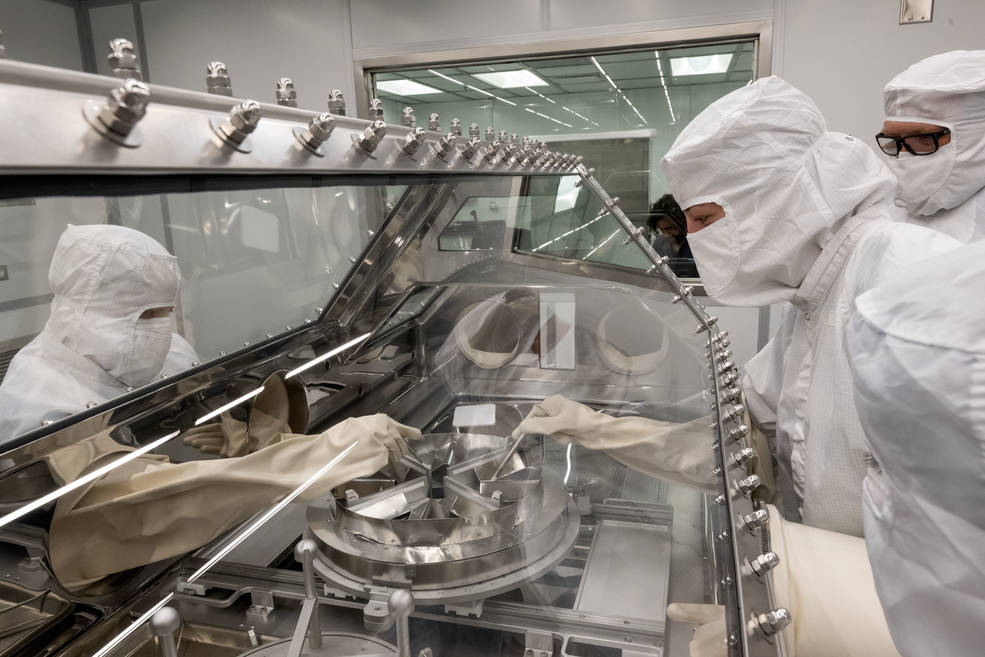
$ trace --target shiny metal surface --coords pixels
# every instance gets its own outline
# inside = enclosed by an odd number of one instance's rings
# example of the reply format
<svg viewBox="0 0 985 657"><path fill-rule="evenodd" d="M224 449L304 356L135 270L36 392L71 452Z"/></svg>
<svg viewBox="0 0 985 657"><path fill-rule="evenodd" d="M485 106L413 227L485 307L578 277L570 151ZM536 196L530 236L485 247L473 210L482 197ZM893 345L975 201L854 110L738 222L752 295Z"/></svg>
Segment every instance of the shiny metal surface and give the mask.
<svg viewBox="0 0 985 657"><path fill-rule="evenodd" d="M380 657L397 655L396 647L382 640L367 636L354 634L322 633L322 644L320 648L306 647L303 653L304 657ZM283 640L265 645L241 654L241 657L289 657L288 649L291 641Z"/></svg>
<svg viewBox="0 0 985 657"><path fill-rule="evenodd" d="M529 467L519 455L511 453L501 479L494 472L503 459L506 442L502 437L471 434L435 434L426 436L414 447L419 459L406 461L416 476L395 487L348 504L335 500L308 506L308 525L322 553L321 564L348 578L391 587L410 587L415 593L479 585L524 569L529 563L538 562L565 543L565 538L577 532L579 516L569 512L568 497L560 480L536 466Z"/></svg>

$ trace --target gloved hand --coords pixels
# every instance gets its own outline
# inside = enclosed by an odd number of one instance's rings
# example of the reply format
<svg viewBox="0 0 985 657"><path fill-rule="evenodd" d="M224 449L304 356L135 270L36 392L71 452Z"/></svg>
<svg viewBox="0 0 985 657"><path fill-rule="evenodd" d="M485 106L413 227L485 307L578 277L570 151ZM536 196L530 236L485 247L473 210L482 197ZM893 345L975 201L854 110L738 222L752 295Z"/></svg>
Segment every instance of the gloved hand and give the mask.
<svg viewBox="0 0 985 657"><path fill-rule="evenodd" d="M101 478L58 499L50 527L50 558L55 575L65 587L75 591L111 574L186 553L205 544L293 491L355 441L357 445L337 464L301 494L300 500L309 500L329 493L334 487L358 477L369 475L400 459L407 451L406 441L418 438L421 432L380 414L348 419L317 435L280 434L282 440L258 451L235 458L192 461L175 465L161 455L149 454L134 459ZM61 485L132 450L105 436L97 436L48 455L49 467Z"/></svg>
<svg viewBox="0 0 985 657"><path fill-rule="evenodd" d="M771 574L777 604L791 612L792 622L783 631L787 657L899 657L890 636L883 612L875 591L872 573L863 539L783 520L775 506L769 505L771 546L781 561ZM668 618L698 625L690 646L690 657L722 657L726 654L724 608L716 605L670 604L667 611Z"/></svg>
<svg viewBox="0 0 985 657"><path fill-rule="evenodd" d="M667 607L667 616L670 620L682 622L696 626L694 636L689 645L689 657L727 657L725 610L724 606L707 604L673 603Z"/></svg>
<svg viewBox="0 0 985 657"><path fill-rule="evenodd" d="M254 452L280 441L284 434L290 434L290 427L286 420L273 417L253 407L250 413L248 424L235 420L228 412L221 415L220 422L205 424L187 430L183 436L184 444L198 449L205 454L214 454L224 457L235 457Z"/></svg>
<svg viewBox="0 0 985 657"><path fill-rule="evenodd" d="M681 482L711 492L719 490L721 483L713 474L714 452L710 449L712 434L708 427L711 419L704 417L684 423L666 422L640 417L612 417L559 395L554 395L535 405L527 416L513 432L514 438L520 434L537 434L550 435L562 442L575 442L589 449L602 450L628 467L654 477Z"/></svg>

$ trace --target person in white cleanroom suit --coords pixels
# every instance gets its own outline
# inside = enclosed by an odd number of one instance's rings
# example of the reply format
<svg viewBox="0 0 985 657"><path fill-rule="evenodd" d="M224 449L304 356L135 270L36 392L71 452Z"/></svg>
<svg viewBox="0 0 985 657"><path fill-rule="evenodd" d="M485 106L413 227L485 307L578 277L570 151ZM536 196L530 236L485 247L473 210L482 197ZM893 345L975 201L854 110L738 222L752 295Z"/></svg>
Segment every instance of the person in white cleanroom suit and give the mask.
<svg viewBox="0 0 985 657"><path fill-rule="evenodd" d="M961 243L938 232L893 220L896 180L873 150L851 136L828 131L819 111L809 97L777 77L767 77L717 100L686 126L661 162L671 191L687 214L689 242L707 294L723 304L753 306L788 302L781 325L769 344L749 362L741 386L752 421L767 434L775 433L775 457L786 515L801 516L805 525L786 522L772 509L770 524L782 565L776 571L778 603L791 609L794 621L785 631L797 653L815 655L895 655L872 585L872 577L863 555L862 483L866 470L867 448L853 401L851 370L844 349L844 332L852 302L862 292L901 273L914 262L958 247ZM671 471L684 462L692 472L709 470L712 452L702 440L667 448L665 423L655 425L645 440L653 445L649 457ZM724 650L721 608L671 606L670 617L701 625L691 654L712 655ZM535 434L538 424L580 412L548 399L517 430ZM578 442L604 444L620 425L592 426L591 435L578 435L581 420L569 423L568 431ZM824 591L841 587L841 596L824 596Z"/></svg>
<svg viewBox="0 0 985 657"><path fill-rule="evenodd" d="M864 485L865 536L877 589L895 643L906 657L937 655L967 657L982 655L985 644L985 329L985 302L985 240L921 263L904 275L859 297L845 336L854 375L856 404L874 459Z"/></svg>
<svg viewBox="0 0 985 657"><path fill-rule="evenodd" d="M42 332L15 355L0 388L0 447L11 438L76 413L191 366L196 357L191 346L173 331L171 312L177 300L180 278L177 262L156 240L138 231L115 225L69 225L58 240L49 270L49 283L53 296L49 318Z"/></svg>
<svg viewBox="0 0 985 657"><path fill-rule="evenodd" d="M884 89L885 123L876 141L889 156L885 159L899 181L897 202L905 208L911 222L931 227L966 243L985 237L985 50L949 52L929 57L911 66L888 83Z"/></svg>

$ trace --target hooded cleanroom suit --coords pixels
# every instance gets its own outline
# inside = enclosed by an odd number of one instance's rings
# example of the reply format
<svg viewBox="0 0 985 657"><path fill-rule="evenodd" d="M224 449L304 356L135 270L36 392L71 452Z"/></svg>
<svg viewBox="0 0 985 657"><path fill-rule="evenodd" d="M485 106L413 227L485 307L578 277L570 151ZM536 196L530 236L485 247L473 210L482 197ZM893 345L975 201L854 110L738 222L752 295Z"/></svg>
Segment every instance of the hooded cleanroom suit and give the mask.
<svg viewBox="0 0 985 657"><path fill-rule="evenodd" d="M931 155L916 156L904 150L898 156L886 160L899 181L898 203L908 210L910 222L938 230L963 242L974 241L985 237L985 50L973 51L954 51L933 56L916 63L890 81L884 89L885 120L923 123L943 126L951 131L950 142Z"/></svg>
<svg viewBox="0 0 985 657"><path fill-rule="evenodd" d="M49 318L42 332L15 356L0 387L0 447L12 438L41 426L42 421L58 420L147 384L163 375L176 373L191 366L196 357L190 344L172 331L172 318L139 319L145 310L176 305L180 276L176 259L151 237L133 229L112 225L69 225L58 240L49 270L49 283L53 296Z"/></svg>
<svg viewBox="0 0 985 657"><path fill-rule="evenodd" d="M768 433L775 430L778 477L788 515L800 514L807 525L858 536L862 534L861 498L867 451L853 400L851 374L842 341L852 301L863 291L902 272L910 264L960 245L938 232L891 220L895 180L871 148L850 136L828 131L819 110L807 96L777 77L767 77L717 100L687 125L661 162L672 192L683 208L714 201L725 209L725 217L688 236L707 295L725 304L754 306L790 302L780 328L768 345L748 363L742 386L752 419Z"/></svg>
<svg viewBox="0 0 985 657"><path fill-rule="evenodd" d="M985 330L985 242L978 242L955 252L923 262L904 275L859 297L847 331L846 343L855 379L857 408L875 460L864 483L865 534L877 590L895 643L906 657L945 655L956 657L982 655L985 644Z"/></svg>

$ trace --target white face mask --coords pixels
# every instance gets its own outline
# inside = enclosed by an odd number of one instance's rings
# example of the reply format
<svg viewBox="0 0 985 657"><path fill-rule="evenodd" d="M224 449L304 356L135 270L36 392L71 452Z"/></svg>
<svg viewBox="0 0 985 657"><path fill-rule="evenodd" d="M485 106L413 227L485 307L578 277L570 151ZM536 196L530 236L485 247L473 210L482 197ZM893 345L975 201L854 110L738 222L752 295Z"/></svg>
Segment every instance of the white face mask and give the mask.
<svg viewBox="0 0 985 657"><path fill-rule="evenodd" d="M942 147L936 152L928 155L916 156L904 151L897 157L887 157L887 164L898 180L897 203L913 214L922 215L934 214L943 208L953 207L961 202L951 198L953 194L947 184L952 172L955 162L957 150L952 142Z"/></svg>
<svg viewBox="0 0 985 657"><path fill-rule="evenodd" d="M740 250L736 220L727 210L724 217L696 232L688 234L688 241L703 284L707 295L722 303L729 304L744 304L745 300L741 292L737 293L735 283L740 267Z"/></svg>
<svg viewBox="0 0 985 657"><path fill-rule="evenodd" d="M136 388L150 383L161 373L171 346L172 336L172 321L170 317L149 319L138 319L131 333L129 343L116 346L120 349L119 363L107 372L127 385Z"/></svg>

